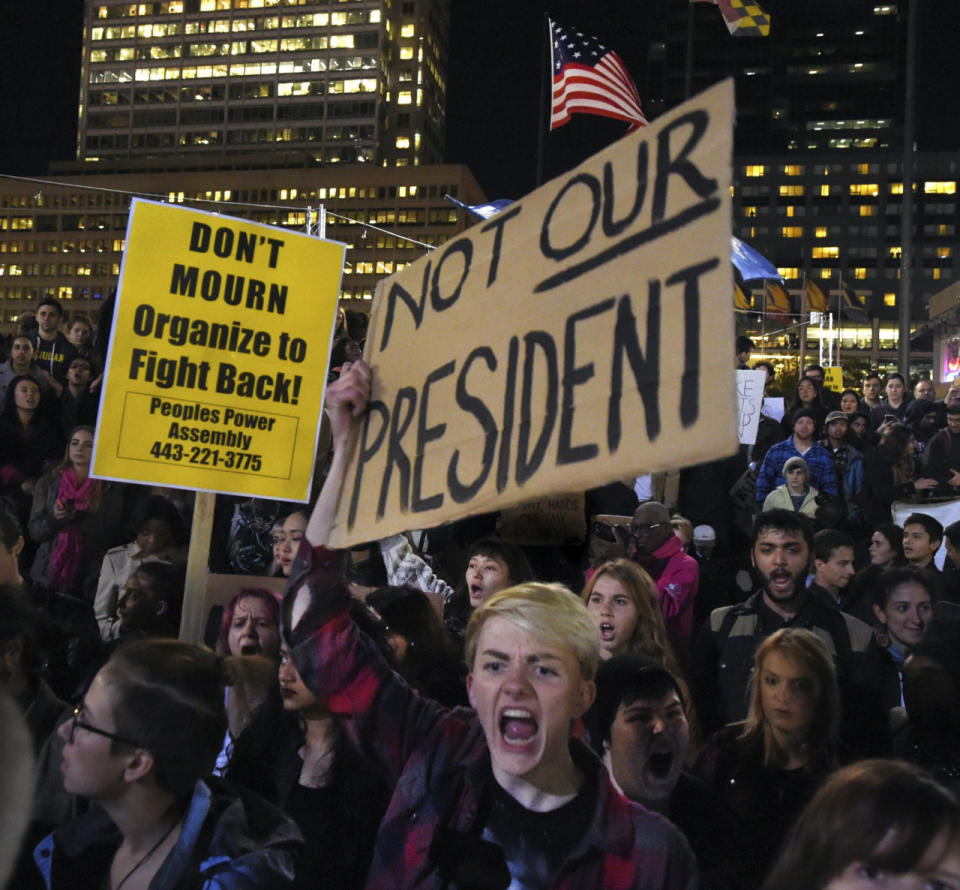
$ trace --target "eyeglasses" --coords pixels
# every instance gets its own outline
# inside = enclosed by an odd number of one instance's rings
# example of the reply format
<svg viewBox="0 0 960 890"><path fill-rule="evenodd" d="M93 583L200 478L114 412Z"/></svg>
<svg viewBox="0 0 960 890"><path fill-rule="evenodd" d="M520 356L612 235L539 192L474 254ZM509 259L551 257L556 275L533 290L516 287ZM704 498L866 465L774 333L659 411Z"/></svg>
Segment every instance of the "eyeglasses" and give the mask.
<svg viewBox="0 0 960 890"><path fill-rule="evenodd" d="M644 525L636 524L631 524L628 528L628 535L631 537L636 537L642 534L651 532L664 526L664 523L653 523Z"/></svg>
<svg viewBox="0 0 960 890"><path fill-rule="evenodd" d="M140 745L121 736L95 727L87 723L81 719L82 706L79 706L74 709L69 736L69 743L73 744L77 729L81 729L133 747L141 747Z"/></svg>

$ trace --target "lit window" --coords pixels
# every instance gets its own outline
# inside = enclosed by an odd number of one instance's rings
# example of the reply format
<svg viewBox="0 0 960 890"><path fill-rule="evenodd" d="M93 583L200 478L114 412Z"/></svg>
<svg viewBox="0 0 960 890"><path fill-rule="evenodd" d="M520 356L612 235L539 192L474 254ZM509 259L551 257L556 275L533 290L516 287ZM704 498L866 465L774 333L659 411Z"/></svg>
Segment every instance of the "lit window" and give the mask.
<svg viewBox="0 0 960 890"><path fill-rule="evenodd" d="M783 279L798 279L800 274L798 268L792 267L778 267L777 271Z"/></svg>
<svg viewBox="0 0 960 890"><path fill-rule="evenodd" d="M792 197L803 196L804 192L804 187L801 185L781 185L779 188L779 195Z"/></svg>
<svg viewBox="0 0 960 890"><path fill-rule="evenodd" d="M828 232L827 227L823 226L819 226L815 228L815 238L823 238L827 237Z"/></svg>
<svg viewBox="0 0 960 890"><path fill-rule="evenodd" d="M850 184L850 194L853 196L877 196L879 193L878 185L873 183L863 183L859 184Z"/></svg>
<svg viewBox="0 0 960 890"><path fill-rule="evenodd" d="M833 270L828 268L824 268L820 270L820 278L823 280L828 280L832 279L834 275Z"/></svg>
<svg viewBox="0 0 960 890"><path fill-rule="evenodd" d="M799 238L803 236L803 228L800 226L787 226L780 229L781 237L786 238Z"/></svg>
<svg viewBox="0 0 960 890"><path fill-rule="evenodd" d="M401 26L400 33L401 38L411 38L415 36L415 28L414 24L406 24Z"/></svg>
<svg viewBox="0 0 960 890"><path fill-rule="evenodd" d="M798 176L803 175L804 169L803 165L786 165L783 169L783 173L788 176Z"/></svg>
<svg viewBox="0 0 960 890"><path fill-rule="evenodd" d="M748 165L745 169L745 175L748 177L761 177L765 175L766 169L764 165Z"/></svg>
<svg viewBox="0 0 960 890"><path fill-rule="evenodd" d="M943 259L952 257L952 248L948 247L937 247L937 257Z"/></svg>
<svg viewBox="0 0 960 890"><path fill-rule="evenodd" d="M924 184L924 192L927 194L956 194L956 181L926 181Z"/></svg>
<svg viewBox="0 0 960 890"><path fill-rule="evenodd" d="M896 307L896 293L885 293L883 296L883 302L886 307Z"/></svg>
<svg viewBox="0 0 960 890"><path fill-rule="evenodd" d="M895 195L902 195L904 191L902 182L891 182L889 188L890 194Z"/></svg>
<svg viewBox="0 0 960 890"><path fill-rule="evenodd" d="M902 255L902 246L893 246L888 249L888 253L889 257L896 259L900 259Z"/></svg>
<svg viewBox="0 0 960 890"><path fill-rule="evenodd" d="M830 195L830 186L826 184L820 185L820 190L819 194L823 197L826 197Z"/></svg>
<svg viewBox="0 0 960 890"><path fill-rule="evenodd" d="M796 206L792 205L789 205L785 208L786 212L786 216L789 218L793 218L796 214Z"/></svg>
<svg viewBox="0 0 960 890"><path fill-rule="evenodd" d="M862 175L868 175L870 172L870 164L860 164L856 166L856 172Z"/></svg>
<svg viewBox="0 0 960 890"><path fill-rule="evenodd" d="M745 206L743 209L743 214L745 218L757 218L757 206Z"/></svg>
<svg viewBox="0 0 960 890"><path fill-rule="evenodd" d="M400 60L412 60L414 55L414 48L411 46L405 46L400 48L399 55Z"/></svg>
<svg viewBox="0 0 960 890"><path fill-rule="evenodd" d="M812 256L814 259L823 258L837 258L839 255L839 248L835 246L825 246L821 247L816 247L812 248Z"/></svg>
<svg viewBox="0 0 960 890"><path fill-rule="evenodd" d="M861 205L859 208L859 215L863 217L867 217L875 215L876 207L872 205Z"/></svg>
<svg viewBox="0 0 960 890"><path fill-rule="evenodd" d="M853 271L854 278L858 280L865 280L867 276L867 269L864 267L855 267Z"/></svg>
<svg viewBox="0 0 960 890"><path fill-rule="evenodd" d="M399 92L397 102L401 105L407 105L412 104L412 92L409 91Z"/></svg>
<svg viewBox="0 0 960 890"><path fill-rule="evenodd" d="M396 138L396 148L401 149L409 149L410 145L410 141L409 137L402 136Z"/></svg>

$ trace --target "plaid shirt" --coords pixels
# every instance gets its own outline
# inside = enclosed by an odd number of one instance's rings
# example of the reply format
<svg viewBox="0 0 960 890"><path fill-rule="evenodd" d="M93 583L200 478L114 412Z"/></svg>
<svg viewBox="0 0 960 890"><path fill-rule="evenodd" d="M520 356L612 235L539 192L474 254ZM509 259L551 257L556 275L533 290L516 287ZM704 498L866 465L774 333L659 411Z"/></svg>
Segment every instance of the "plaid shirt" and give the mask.
<svg viewBox="0 0 960 890"><path fill-rule="evenodd" d="M293 631L284 632L302 679L329 711L340 717L359 749L385 769L395 789L380 829L367 884L369 890L392 888L447 888L430 850L439 827L460 835L478 836L492 774L489 754L482 728L474 712L463 708L448 710L410 690L382 659L370 640L356 629L347 612L348 593L338 579L339 557L323 548L312 550L304 539L292 571L285 606L291 605L304 581L312 597L309 610ZM675 890L698 887L696 866L685 839L669 822L624 799L612 786L600 761L582 743L571 739L571 751L580 769L595 771L599 791L590 828L568 856L554 885L559 890Z"/></svg>
<svg viewBox="0 0 960 890"><path fill-rule="evenodd" d="M829 495L837 496L839 492L833 458L823 446L814 442L806 453L802 453L795 447L793 434L789 438L771 447L765 456L756 481L755 498L761 505L768 494L779 485L786 484L783 469L784 464L790 457L797 456L803 458L808 465L809 473L808 484Z"/></svg>

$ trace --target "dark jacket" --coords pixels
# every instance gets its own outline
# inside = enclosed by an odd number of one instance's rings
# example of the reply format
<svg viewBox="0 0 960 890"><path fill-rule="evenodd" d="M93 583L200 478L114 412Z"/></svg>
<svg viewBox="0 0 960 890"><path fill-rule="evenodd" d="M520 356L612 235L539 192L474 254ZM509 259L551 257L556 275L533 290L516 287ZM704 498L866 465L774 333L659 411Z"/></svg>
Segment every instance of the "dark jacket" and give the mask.
<svg viewBox="0 0 960 890"><path fill-rule="evenodd" d="M762 641L781 628L787 626L812 630L824 642L833 657L843 705L844 722L843 735L845 743L857 752L878 754L885 750L885 722L880 701L880 651L871 628L814 595L809 595L805 604L789 622L764 604L762 592L757 592L743 603L715 610L695 640L693 677L697 701L697 713L705 730L709 732L746 717L750 681L754 668L754 654Z"/></svg>
<svg viewBox="0 0 960 890"><path fill-rule="evenodd" d="M151 890L201 890L212 886L222 890L284 890L292 883L295 859L303 845L300 834L293 822L274 807L254 795L234 792L215 780L197 782L180 837L151 884ZM62 826L38 844L34 852L34 859L39 870L37 887L52 890L99 890L122 838L117 828L101 808L93 807L77 819Z"/></svg>

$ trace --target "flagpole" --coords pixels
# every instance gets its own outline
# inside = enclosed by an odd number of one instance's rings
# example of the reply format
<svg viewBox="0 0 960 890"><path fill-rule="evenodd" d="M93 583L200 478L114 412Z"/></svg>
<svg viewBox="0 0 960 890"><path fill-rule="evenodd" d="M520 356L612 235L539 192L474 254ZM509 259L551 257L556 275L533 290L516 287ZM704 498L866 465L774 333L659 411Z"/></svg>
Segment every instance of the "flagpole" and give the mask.
<svg viewBox="0 0 960 890"><path fill-rule="evenodd" d="M764 349L766 352L766 309L768 296L767 293L767 280L763 279L762 305L761 324L761 339L764 345Z"/></svg>
<svg viewBox="0 0 960 890"><path fill-rule="evenodd" d="M550 43L551 39L549 16L544 12L544 24L546 28L546 37L541 48L541 76L540 105L538 119L538 135L536 169L536 186L539 187L543 183L545 148L547 129L546 111L548 94L548 83L552 82L552 67L551 63L552 55Z"/></svg>
<svg viewBox="0 0 960 890"><path fill-rule="evenodd" d="M901 220L901 276L898 301L898 320L899 326L898 349L898 369L908 380L910 372L910 331L913 273L913 230L914 128L914 102L918 6L915 0L908 0L908 18L905 82L903 182L903 196Z"/></svg>
<svg viewBox="0 0 960 890"><path fill-rule="evenodd" d="M800 334L799 357L800 369L804 367L807 342L807 323L809 312L806 287L807 279L807 275L804 270L800 304L801 311L800 318Z"/></svg>

